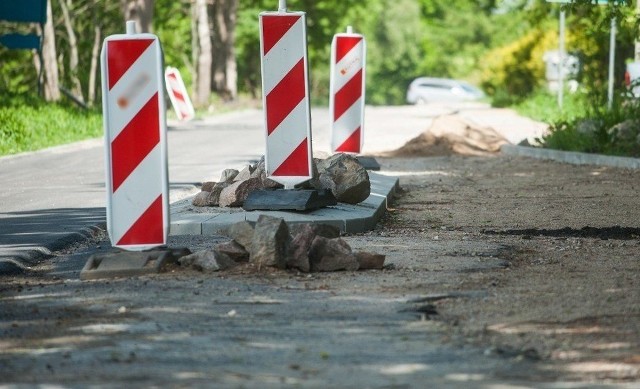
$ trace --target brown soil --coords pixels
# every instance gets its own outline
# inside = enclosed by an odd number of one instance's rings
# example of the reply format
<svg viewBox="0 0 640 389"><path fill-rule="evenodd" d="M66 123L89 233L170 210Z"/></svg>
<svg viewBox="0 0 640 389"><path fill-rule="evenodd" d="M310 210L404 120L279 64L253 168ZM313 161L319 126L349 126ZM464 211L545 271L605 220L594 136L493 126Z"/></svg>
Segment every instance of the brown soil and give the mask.
<svg viewBox="0 0 640 389"><path fill-rule="evenodd" d="M503 136L491 128L472 125L460 117L453 115L436 117L429 129L417 137L411 140L399 149L381 154L381 156L392 157L433 156L461 155L476 156L485 156L499 151L501 146L508 142Z"/></svg>
<svg viewBox="0 0 640 389"><path fill-rule="evenodd" d="M388 258L400 270L412 269L417 272L400 285L386 289L426 295L421 301L430 304L437 314L428 317L447 323L451 341L486 347L487 353L538 360L542 369L562 379L592 382L638 382L640 377L640 211L638 199L640 172L591 166L575 166L543 161L500 156L482 157L453 156L436 158L400 158L380 159L385 170L400 172L403 191L381 229L365 237L351 237L352 246L370 246L374 240L386 247Z"/></svg>

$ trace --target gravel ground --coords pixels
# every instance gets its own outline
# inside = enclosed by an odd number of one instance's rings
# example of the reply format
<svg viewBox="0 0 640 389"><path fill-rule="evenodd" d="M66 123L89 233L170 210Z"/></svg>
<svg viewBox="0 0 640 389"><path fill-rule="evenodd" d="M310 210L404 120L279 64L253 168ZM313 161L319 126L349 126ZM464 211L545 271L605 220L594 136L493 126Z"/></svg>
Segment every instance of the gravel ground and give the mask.
<svg viewBox="0 0 640 389"><path fill-rule="evenodd" d="M387 254L387 267L381 271L323 273L310 275L279 271L256 274L245 269L212 274L175 269L158 275L125 279L79 282L78 275L89 254L112 250L103 236L59 253L30 274L0 279L0 383L24 385L50 384L75 387L100 386L326 387L381 388L466 387L494 388L503 387L637 387L640 382L640 213L638 198L640 175L637 171L568 165L502 156L476 157L448 156L440 157L378 158L387 174L399 176L402 190L376 230L344 237L352 247ZM170 246L197 249L210 246L224 237L171 237Z"/></svg>

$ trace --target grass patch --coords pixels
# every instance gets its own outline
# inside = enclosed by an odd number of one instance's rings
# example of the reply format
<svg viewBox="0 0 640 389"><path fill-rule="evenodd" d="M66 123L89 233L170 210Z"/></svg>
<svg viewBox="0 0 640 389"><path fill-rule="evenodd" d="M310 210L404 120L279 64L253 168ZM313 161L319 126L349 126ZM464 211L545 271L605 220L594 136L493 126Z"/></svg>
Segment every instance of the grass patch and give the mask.
<svg viewBox="0 0 640 389"><path fill-rule="evenodd" d="M2 98L0 106L0 155L8 155L28 151L32 151L44 148L102 136L103 132L101 113L96 110L84 111L77 108L60 104L48 104L30 97L12 98Z"/></svg>
<svg viewBox="0 0 640 389"><path fill-rule="evenodd" d="M569 121L584 117L588 114L588 108L589 106L587 96L581 93L565 93L563 100L563 109L559 108L557 94L552 94L546 90L538 90L526 99L515 104L511 108L517 111L520 115L529 117L535 120L547 123L555 123L561 121Z"/></svg>

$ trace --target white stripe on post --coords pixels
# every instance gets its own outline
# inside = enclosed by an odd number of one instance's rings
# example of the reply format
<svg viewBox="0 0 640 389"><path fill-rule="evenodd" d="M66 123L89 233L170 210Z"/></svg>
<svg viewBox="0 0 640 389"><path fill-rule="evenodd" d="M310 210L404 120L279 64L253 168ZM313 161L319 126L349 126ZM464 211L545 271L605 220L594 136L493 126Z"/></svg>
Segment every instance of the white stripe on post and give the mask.
<svg viewBox="0 0 640 389"><path fill-rule="evenodd" d="M291 188L296 184L306 181L312 177L312 161L307 52L306 43L306 17L304 12L285 12L286 4L281 3L280 12L264 12L260 14L261 65L262 71L263 103L265 118L266 153L265 160L267 176L273 180L283 184L287 188Z"/></svg>
<svg viewBox="0 0 640 389"><path fill-rule="evenodd" d="M164 89L160 43L154 34L135 34L130 27L132 23L127 22L127 33L109 36L104 41L101 56L103 99L103 115L105 134L106 183L107 195L107 227L112 246L128 250L143 250L166 244L169 229L167 157L165 108L163 94Z"/></svg>
<svg viewBox="0 0 640 389"><path fill-rule="evenodd" d="M364 118L366 55L366 40L361 34L354 34L349 27L346 33L337 34L333 37L331 52L330 108L331 127L332 131L331 140L331 150L335 153L339 152L355 154L361 153L364 142Z"/></svg>
<svg viewBox="0 0 640 389"><path fill-rule="evenodd" d="M184 82L178 69L173 67L167 67L165 71L165 82L168 94L176 115L179 120L186 121L192 120L195 116L195 111L186 88Z"/></svg>

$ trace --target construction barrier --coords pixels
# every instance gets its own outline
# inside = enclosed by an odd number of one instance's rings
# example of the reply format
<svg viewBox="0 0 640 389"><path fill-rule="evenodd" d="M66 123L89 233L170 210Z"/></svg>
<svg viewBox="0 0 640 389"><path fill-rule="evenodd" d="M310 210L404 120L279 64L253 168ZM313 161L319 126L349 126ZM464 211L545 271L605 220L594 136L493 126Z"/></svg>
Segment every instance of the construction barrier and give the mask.
<svg viewBox="0 0 640 389"><path fill-rule="evenodd" d="M265 160L267 176L288 188L312 178L312 165L311 135L306 38L306 17L304 12L287 12L284 1L280 1L280 8L278 12L264 12L259 15L260 28L263 104L265 115L266 141L266 156Z"/></svg>
<svg viewBox="0 0 640 389"><path fill-rule="evenodd" d="M107 227L112 246L134 251L143 250L166 244L169 226L167 154L165 106L163 96L162 52L158 38L151 34L135 34L135 22L127 22L127 34L111 35L104 40L101 56L106 165L107 213Z"/></svg>
<svg viewBox="0 0 640 389"><path fill-rule="evenodd" d="M186 121L193 119L195 116L195 111L180 73L178 69L173 67L167 67L164 74L165 78L166 88L171 102L175 112L179 120Z"/></svg>
<svg viewBox="0 0 640 389"><path fill-rule="evenodd" d="M332 42L331 59L330 106L331 127L332 131L331 140L331 148L334 153L339 152L357 154L361 153L364 140L363 132L364 128L365 81L366 47L366 41L362 35L353 33L352 29L348 26L347 33L340 33L335 35Z"/></svg>

